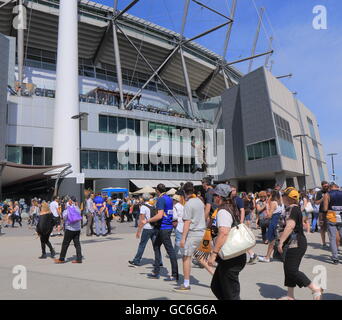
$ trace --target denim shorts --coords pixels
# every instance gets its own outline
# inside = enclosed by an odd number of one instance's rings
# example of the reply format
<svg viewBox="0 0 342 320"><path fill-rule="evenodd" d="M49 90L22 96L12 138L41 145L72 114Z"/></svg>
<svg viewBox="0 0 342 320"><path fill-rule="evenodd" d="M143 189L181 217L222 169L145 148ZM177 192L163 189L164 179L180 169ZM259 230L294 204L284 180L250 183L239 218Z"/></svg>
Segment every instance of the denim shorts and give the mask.
<svg viewBox="0 0 342 320"><path fill-rule="evenodd" d="M245 221L251 221L252 220L251 215L252 217L251 213L247 214L245 217Z"/></svg>
<svg viewBox="0 0 342 320"><path fill-rule="evenodd" d="M275 213L274 215L273 213L267 232L267 239L268 241L272 241L276 239L277 233L276 233L279 220L279 219L281 215L280 213Z"/></svg>

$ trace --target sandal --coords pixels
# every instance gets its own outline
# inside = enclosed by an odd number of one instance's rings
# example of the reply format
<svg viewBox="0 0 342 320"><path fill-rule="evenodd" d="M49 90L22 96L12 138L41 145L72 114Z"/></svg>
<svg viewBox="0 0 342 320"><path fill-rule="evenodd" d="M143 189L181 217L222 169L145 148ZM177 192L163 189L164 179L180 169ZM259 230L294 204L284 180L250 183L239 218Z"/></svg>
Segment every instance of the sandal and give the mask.
<svg viewBox="0 0 342 320"><path fill-rule="evenodd" d="M323 291L322 287L319 291L316 291L312 293L313 295L313 299L316 300L322 300Z"/></svg>

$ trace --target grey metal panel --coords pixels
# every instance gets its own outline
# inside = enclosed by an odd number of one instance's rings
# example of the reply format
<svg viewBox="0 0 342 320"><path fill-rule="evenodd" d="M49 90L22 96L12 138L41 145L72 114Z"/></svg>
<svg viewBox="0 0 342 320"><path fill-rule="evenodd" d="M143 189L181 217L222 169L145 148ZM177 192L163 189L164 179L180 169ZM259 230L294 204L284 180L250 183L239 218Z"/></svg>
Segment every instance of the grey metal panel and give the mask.
<svg viewBox="0 0 342 320"><path fill-rule="evenodd" d="M277 137L276 135L271 109L264 70L263 68L259 68L242 78L240 82L240 88L242 112L244 135L244 144L246 145Z"/></svg>
<svg viewBox="0 0 342 320"><path fill-rule="evenodd" d="M4 35L0 34L0 49L1 47L0 54L0 161L5 160L5 150L6 128L6 121L7 99L7 89L8 81L9 63L10 45L10 41Z"/></svg>

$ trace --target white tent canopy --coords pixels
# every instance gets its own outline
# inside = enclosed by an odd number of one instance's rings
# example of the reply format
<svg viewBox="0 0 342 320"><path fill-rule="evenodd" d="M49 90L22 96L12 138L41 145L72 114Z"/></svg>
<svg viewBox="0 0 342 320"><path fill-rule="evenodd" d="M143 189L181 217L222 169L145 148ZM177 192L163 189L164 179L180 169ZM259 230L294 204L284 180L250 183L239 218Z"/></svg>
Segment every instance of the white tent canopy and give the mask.
<svg viewBox="0 0 342 320"><path fill-rule="evenodd" d="M171 189L167 192L167 195L176 195L174 194L178 191L177 190L173 188Z"/></svg>
<svg viewBox="0 0 342 320"><path fill-rule="evenodd" d="M147 185L148 186L146 186L143 188L137 191L132 193L133 194L135 195L140 194L148 193L152 194L156 193L155 189Z"/></svg>

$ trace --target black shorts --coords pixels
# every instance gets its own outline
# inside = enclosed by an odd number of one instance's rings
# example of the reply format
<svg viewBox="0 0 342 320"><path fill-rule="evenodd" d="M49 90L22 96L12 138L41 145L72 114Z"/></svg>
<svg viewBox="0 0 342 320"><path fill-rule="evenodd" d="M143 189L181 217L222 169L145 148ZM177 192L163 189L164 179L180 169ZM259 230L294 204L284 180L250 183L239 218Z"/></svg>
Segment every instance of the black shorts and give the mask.
<svg viewBox="0 0 342 320"><path fill-rule="evenodd" d="M59 217L54 217L54 227L60 226L61 224L61 218Z"/></svg>

